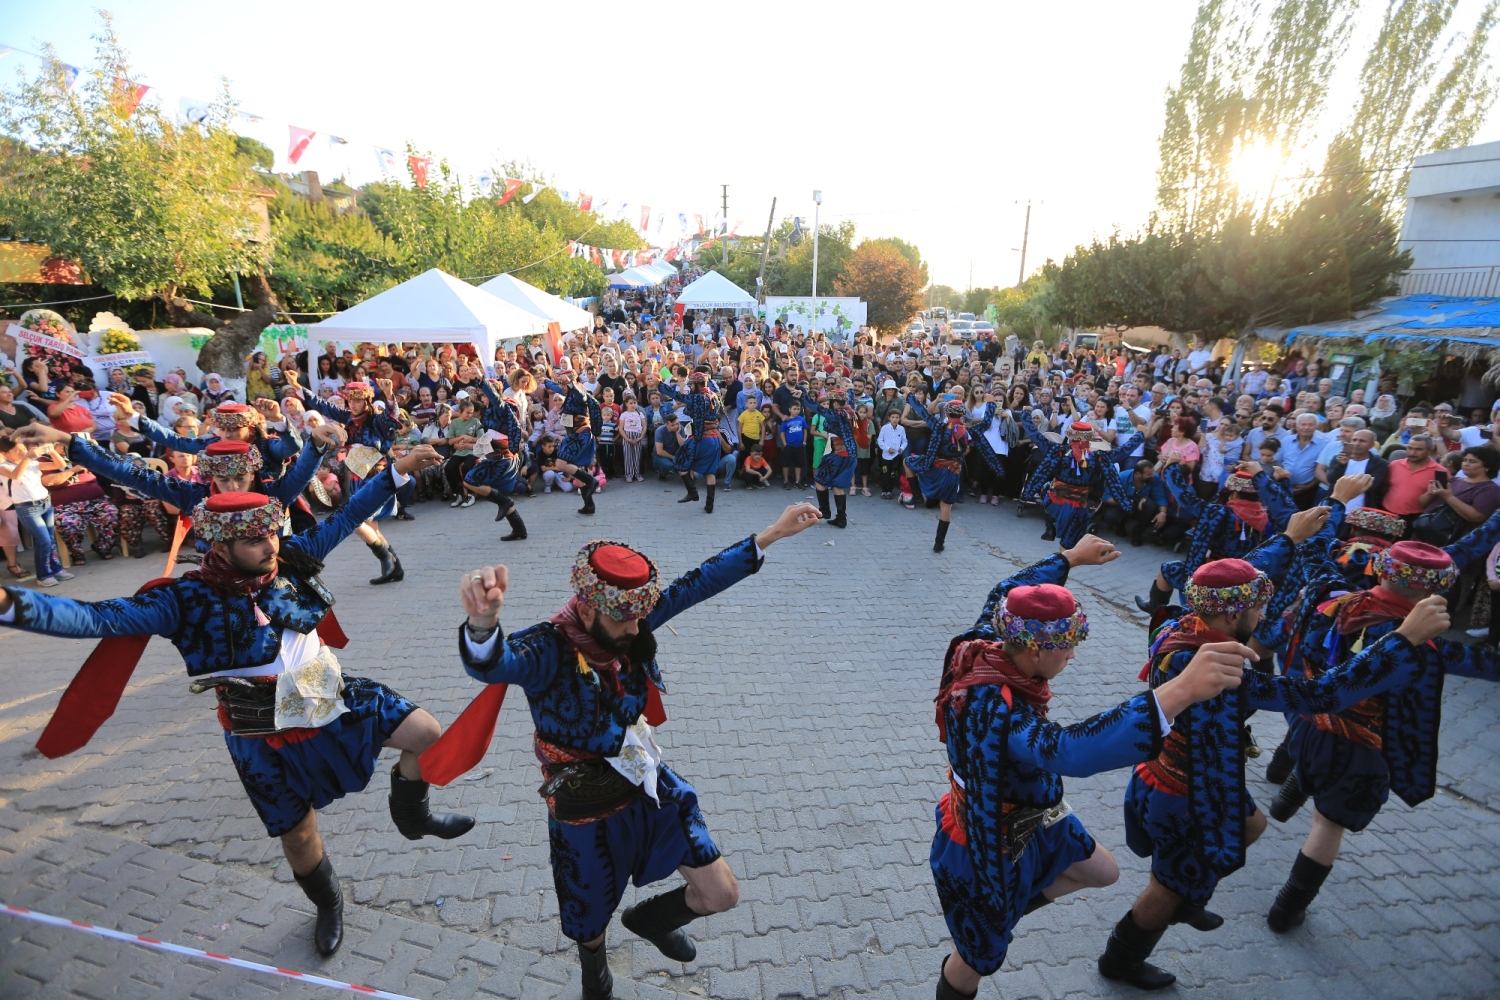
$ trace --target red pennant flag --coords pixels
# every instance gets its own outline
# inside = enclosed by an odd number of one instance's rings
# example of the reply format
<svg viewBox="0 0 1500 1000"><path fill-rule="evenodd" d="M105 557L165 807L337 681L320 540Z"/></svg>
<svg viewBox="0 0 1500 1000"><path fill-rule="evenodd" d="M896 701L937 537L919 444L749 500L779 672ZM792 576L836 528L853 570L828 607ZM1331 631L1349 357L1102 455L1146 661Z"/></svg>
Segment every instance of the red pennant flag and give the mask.
<svg viewBox="0 0 1500 1000"><path fill-rule="evenodd" d="M289 125L290 141L288 153L288 161L295 165L308 147L313 137L318 133L314 131Z"/></svg>
<svg viewBox="0 0 1500 1000"><path fill-rule="evenodd" d="M700 234L705 231L705 227L702 214L695 214L694 217L697 227L696 232Z"/></svg>
<svg viewBox="0 0 1500 1000"><path fill-rule="evenodd" d="M428 177L428 169L430 165L430 158L420 157L409 155L408 160L410 170L416 187L420 189L426 189Z"/></svg>
<svg viewBox="0 0 1500 1000"><path fill-rule="evenodd" d="M544 338L552 363L554 367L560 364L563 354L562 336L559 322L549 322Z"/></svg>
<svg viewBox="0 0 1500 1000"><path fill-rule="evenodd" d="M114 99L123 116L128 117L136 111L145 95L151 88L146 85L137 84L122 77L116 77L114 81Z"/></svg>
<svg viewBox="0 0 1500 1000"><path fill-rule="evenodd" d="M579 199L579 210L583 212L587 212L591 210L593 201L593 196L580 192Z"/></svg>
<svg viewBox="0 0 1500 1000"><path fill-rule="evenodd" d="M664 259L669 262L675 261L679 254L679 249L676 245L667 249L664 255Z"/></svg>
<svg viewBox="0 0 1500 1000"><path fill-rule="evenodd" d="M525 182L525 181L506 177L504 180L504 188L501 196L498 200L498 205L504 206L518 192Z"/></svg>
<svg viewBox="0 0 1500 1000"><path fill-rule="evenodd" d="M643 232L648 231L651 212L651 206L642 206L641 210L640 219L639 230Z"/></svg>

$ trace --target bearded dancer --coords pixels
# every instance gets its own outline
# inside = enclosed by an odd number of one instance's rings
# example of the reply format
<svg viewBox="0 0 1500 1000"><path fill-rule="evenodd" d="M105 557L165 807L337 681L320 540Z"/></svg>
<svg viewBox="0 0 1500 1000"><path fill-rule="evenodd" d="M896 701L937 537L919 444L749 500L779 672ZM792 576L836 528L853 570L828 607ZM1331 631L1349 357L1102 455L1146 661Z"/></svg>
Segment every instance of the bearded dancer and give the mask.
<svg viewBox="0 0 1500 1000"><path fill-rule="evenodd" d="M674 466L685 484L687 493L678 503L696 502L699 498L693 476L700 475L705 479L706 498L704 504L704 513L713 513L717 474L723 464L724 453L720 435L720 424L724 417L721 395L716 386L711 383L707 371L700 368L689 376L689 392L681 393L669 383L657 379L654 375L648 376L648 387L681 404L692 427L692 436L681 445L674 460Z"/></svg>
<svg viewBox="0 0 1500 1000"><path fill-rule="evenodd" d="M1413 808L1435 794L1439 720L1444 678L1449 674L1500 681L1500 657L1492 646L1471 646L1435 637L1412 652L1422 667L1409 687L1368 698L1340 711L1288 713L1288 748L1295 765L1269 809L1272 819L1285 823L1312 797L1315 805L1311 830L1266 919L1273 932L1284 933L1304 922L1306 911L1328 877L1346 831L1362 832L1384 806L1392 789ZM1399 542L1376 552L1371 561L1377 587L1350 592L1319 603L1306 632L1297 638L1299 675L1316 679L1403 626L1414 608L1433 600L1456 581L1460 570L1446 551L1421 542Z"/></svg>
<svg viewBox="0 0 1500 1000"><path fill-rule="evenodd" d="M711 838L691 785L663 763L651 730L665 721L654 633L673 617L759 571L767 546L818 523L817 509L806 503L791 506L767 529L730 547L663 589L655 564L619 542L596 541L584 546L574 561L571 580L575 596L552 620L503 636L497 620L509 582L505 566L489 567L466 576L461 589L469 620L460 627L460 654L468 674L488 684L518 684L525 690L536 730L535 748L543 767L541 793L548 801L551 859L563 933L578 944L585 1000L608 1000L612 987L604 933L629 880L641 887L680 872L688 884L640 903L622 913L622 923L676 962L692 961L697 949L681 928L699 917L733 908L739 896L736 879ZM472 731L483 731L474 753L445 775L451 780L482 757L495 721L492 713ZM465 728L478 700L422 763L471 738ZM499 700L489 700L490 712L498 712Z"/></svg>
<svg viewBox="0 0 1500 1000"><path fill-rule="evenodd" d="M949 401L944 410L945 420L930 412L914 393L907 396L908 406L926 422L931 431L925 453L921 456L910 454L904 459L907 475L917 478L927 508L940 507L939 518L933 552L943 552L950 522L952 505L958 501L961 492L963 463L971 444L970 436L964 419L966 410L960 400ZM907 509L914 509L914 501L904 494L901 501Z"/></svg>
<svg viewBox="0 0 1500 1000"><path fill-rule="evenodd" d="M1145 438L1137 431L1114 449L1096 452L1091 450L1091 442L1099 438L1096 429L1087 422L1075 422L1068 427L1063 443L1054 443L1035 425L1030 411L1022 411L1021 426L1042 456L1041 462L1023 489L1023 499L1037 501L1047 489L1044 507L1048 521L1042 540L1057 540L1062 549L1070 548L1087 532L1091 518L1090 495L1096 487L1115 499L1123 508L1130 509L1130 500L1119 478L1118 465L1121 457L1129 455Z"/></svg>
<svg viewBox="0 0 1500 1000"><path fill-rule="evenodd" d="M1149 990L1165 988L1177 977L1146 961L1171 923L1185 923L1201 932L1216 929L1224 919L1206 909L1220 879L1243 866L1247 847L1265 830L1266 821L1245 788L1245 753L1240 731L1248 714L1256 710L1335 712L1366 698L1407 684L1419 667L1415 649L1447 628L1448 617L1442 601L1431 601L1416 609L1396 633L1367 648L1362 654L1316 680L1287 678L1247 669L1240 690L1205 701L1180 714L1158 757L1137 766L1125 793L1126 844L1138 855L1152 858L1151 881L1115 928L1097 965L1103 976ZM1199 568L1186 588L1191 613L1159 630L1143 673L1154 689L1180 675L1202 646L1230 639L1248 643L1274 588L1268 575L1255 565L1256 551L1247 560L1221 559ZM1306 541L1327 514L1323 508L1297 514L1287 529Z"/></svg>
<svg viewBox="0 0 1500 1000"><path fill-rule="evenodd" d="M379 452L388 463L390 450L400 432L399 422L389 413L395 404L389 380L378 380L386 412L377 412L373 405L377 391L363 381L346 382L338 391L347 404L347 409L331 405L314 394L302 391L304 404L344 427L350 446L359 446ZM356 528L355 533L365 543L380 562L381 574L369 581L372 586L404 580L404 571L399 558L379 527L379 522L394 516L398 507L394 492L387 502ZM286 376L293 392L300 390L295 372L287 371ZM362 478L349 471L351 494ZM376 462L368 468L372 474L382 463Z"/></svg>
<svg viewBox="0 0 1500 1000"><path fill-rule="evenodd" d="M1088 622L1072 594L1062 586L1072 566L1105 564L1120 555L1111 543L1086 535L1075 548L1043 560L993 588L972 628L956 637L949 646L936 707L939 736L947 745L950 791L939 801L930 864L954 948L939 972L937 1000L972 1000L983 977L995 974L1004 962L1013 931L1021 917L1071 891L1114 884L1120 872L1111 853L1094 840L1064 800L1062 775L1084 776L1145 761L1158 752L1175 716L1188 705L1238 685L1248 648L1231 641L1204 647L1179 677L1109 710L1065 728L1048 719L1051 680L1065 668L1088 633Z"/></svg>
<svg viewBox="0 0 1500 1000"><path fill-rule="evenodd" d="M488 380L481 380L480 387L489 402L481 419L484 427L501 435L491 442L492 452L490 456L476 463L464 479L464 489L497 505L496 523L504 518L513 530L508 534L501 536L502 541L524 540L528 537L526 527L509 495L529 491L519 456L510 448L510 441L520 442L526 440L526 434L511 404L496 393Z"/></svg>
<svg viewBox="0 0 1500 1000"><path fill-rule="evenodd" d="M814 474L813 483L822 517L826 520L830 518L829 492L833 494L838 514L827 522L838 529L847 527L846 505L848 493L852 486L857 461L848 448L854 442L855 394L851 387L843 398L832 387L823 391L817 400L804 387L800 395L805 417L823 416L825 429L829 435L827 448Z"/></svg>
<svg viewBox="0 0 1500 1000"><path fill-rule="evenodd" d="M1168 603L1174 591L1180 591L1197 568L1217 558L1242 558L1265 540L1281 532L1297 509L1289 494L1255 462L1244 462L1227 476L1217 502L1206 502L1198 498L1177 454L1168 457L1163 479L1186 517L1196 519L1186 559L1163 562L1147 599L1136 598L1137 607L1149 614Z"/></svg>
<svg viewBox="0 0 1500 1000"><path fill-rule="evenodd" d="M542 382L548 390L564 397L561 408L563 424L568 429L559 447L553 469L574 480L583 498L583 505L577 513L593 515L597 510L593 498L599 484L590 471L595 464L596 446L594 428L602 427L602 410L597 400L574 383L572 373L565 369L556 374L561 383L548 380Z"/></svg>
<svg viewBox="0 0 1500 1000"><path fill-rule="evenodd" d="M331 955L342 941L342 895L317 830L316 811L368 784L383 745L402 751L392 775L389 806L396 828L409 839L458 837L474 825L471 817L431 815L418 757L440 734L437 720L380 682L344 675L330 647L346 642L329 613L334 600L317 577L328 554L417 470L442 461L430 447L421 446L366 483L343 508L312 530L281 540L276 533L284 515L279 501L258 493L217 493L193 511L194 530L213 545L200 570L152 582L131 598L85 603L17 588L0 592L0 622L28 631L68 638L106 637L72 683L37 746L49 758L81 748L110 714L150 635L166 636L181 652L195 692L215 689L227 748L242 783L270 837L278 837L297 882L318 909L313 939L320 954Z"/></svg>
<svg viewBox="0 0 1500 1000"><path fill-rule="evenodd" d="M329 423L313 429L294 466L278 480L265 473L261 451L248 442L237 440L211 440L199 454L198 469L209 481L199 482L165 476L133 462L118 459L84 437L34 423L16 432L15 439L25 444L54 443L65 445L71 461L102 477L188 513L211 494L230 492L259 492L275 498L290 515L288 525L282 525L282 534L304 531L316 525L316 519L297 502L326 455L336 450L345 441L341 427ZM206 551L207 541L199 538L199 546Z"/></svg>

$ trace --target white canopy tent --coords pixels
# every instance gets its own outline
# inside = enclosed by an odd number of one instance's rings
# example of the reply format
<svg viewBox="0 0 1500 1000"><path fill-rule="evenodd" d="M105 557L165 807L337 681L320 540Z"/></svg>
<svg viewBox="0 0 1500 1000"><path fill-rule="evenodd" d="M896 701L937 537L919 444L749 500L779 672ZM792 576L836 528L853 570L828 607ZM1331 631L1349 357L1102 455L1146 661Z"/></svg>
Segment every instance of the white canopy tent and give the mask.
<svg viewBox="0 0 1500 1000"><path fill-rule="evenodd" d="M473 343L485 365L492 365L496 349L501 343L519 340L546 330L547 321L537 314L522 309L434 268L307 328L312 355L321 353L319 344L329 342L347 346L367 342L385 344L403 342Z"/></svg>
<svg viewBox="0 0 1500 1000"><path fill-rule="evenodd" d="M686 309L751 309L755 307L756 299L717 272L708 272L700 278L683 288L676 299L676 304Z"/></svg>
<svg viewBox="0 0 1500 1000"><path fill-rule="evenodd" d="M479 286L480 290L487 292L517 307L537 315L547 321L559 323L559 329L565 332L580 329L591 329L593 325L593 314L539 288L508 274L502 274Z"/></svg>

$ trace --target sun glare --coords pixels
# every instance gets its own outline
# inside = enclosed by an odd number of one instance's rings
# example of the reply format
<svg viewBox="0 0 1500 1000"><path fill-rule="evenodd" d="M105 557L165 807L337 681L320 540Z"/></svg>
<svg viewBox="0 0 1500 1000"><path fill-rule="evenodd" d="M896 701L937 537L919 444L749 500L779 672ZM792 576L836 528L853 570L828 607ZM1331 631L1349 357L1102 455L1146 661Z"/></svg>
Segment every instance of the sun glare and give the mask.
<svg viewBox="0 0 1500 1000"><path fill-rule="evenodd" d="M1242 196L1258 199L1268 196L1279 177L1285 163L1285 157L1278 148L1266 143L1242 145L1231 161L1230 175Z"/></svg>

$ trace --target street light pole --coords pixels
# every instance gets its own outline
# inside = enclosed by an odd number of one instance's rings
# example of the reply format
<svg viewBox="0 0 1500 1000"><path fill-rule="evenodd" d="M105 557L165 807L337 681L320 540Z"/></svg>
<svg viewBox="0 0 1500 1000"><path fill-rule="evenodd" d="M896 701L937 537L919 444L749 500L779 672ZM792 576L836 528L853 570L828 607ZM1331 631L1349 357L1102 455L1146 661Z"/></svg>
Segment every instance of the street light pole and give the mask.
<svg viewBox="0 0 1500 1000"><path fill-rule="evenodd" d="M814 252L812 290L812 318L810 332L815 332L818 318L817 308L818 292L817 280L818 266L819 231L819 211L821 203L821 190L814 190L813 197L815 204L814 235Z"/></svg>

